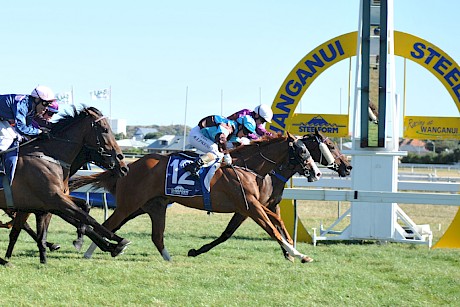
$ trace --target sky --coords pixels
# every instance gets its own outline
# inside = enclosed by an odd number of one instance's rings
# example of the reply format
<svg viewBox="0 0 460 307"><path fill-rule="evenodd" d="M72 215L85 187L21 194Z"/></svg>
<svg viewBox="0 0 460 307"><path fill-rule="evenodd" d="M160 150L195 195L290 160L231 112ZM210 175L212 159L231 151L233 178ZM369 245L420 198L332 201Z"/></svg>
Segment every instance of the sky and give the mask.
<svg viewBox="0 0 460 307"><path fill-rule="evenodd" d="M243 108L252 108L261 103L271 105L286 76L303 57L318 46L335 37L358 29L359 0L299 1L252 0L212 1L160 1L154 0L108 1L104 0L50 1L15 0L3 2L0 23L0 36L3 43L0 52L0 70L3 76L0 85L0 94L28 94L38 84L47 85L56 92L74 91L74 103L95 106L112 119L125 119L128 125L160 125L183 124L194 127L201 118L211 114L228 115ZM459 64L460 60L460 1L394 0L394 28L422 38L439 47ZM406 85L406 115L435 116L459 116L458 110L451 97L438 79L419 65L408 61ZM304 113L345 114L348 107L348 63L342 61L320 75L304 95L296 111ZM92 101L89 92L111 87L111 101ZM397 59L397 93L403 94L403 80L402 59Z"/></svg>

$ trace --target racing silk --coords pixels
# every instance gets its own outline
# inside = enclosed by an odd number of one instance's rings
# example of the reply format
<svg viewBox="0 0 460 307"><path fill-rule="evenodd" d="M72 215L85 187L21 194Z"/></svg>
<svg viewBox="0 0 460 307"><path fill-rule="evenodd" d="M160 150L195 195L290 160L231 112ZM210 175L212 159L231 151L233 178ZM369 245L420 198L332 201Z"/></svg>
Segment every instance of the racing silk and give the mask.
<svg viewBox="0 0 460 307"><path fill-rule="evenodd" d="M262 136L266 135L268 136L272 136L272 133L267 131L264 127L264 124L259 124L256 126L256 130L255 130L257 134L248 134L248 139L253 140L257 139ZM227 117L227 118L231 120L235 120L243 116L248 115L254 118L254 111L253 111L249 109L243 109L239 111L238 111Z"/></svg>
<svg viewBox="0 0 460 307"><path fill-rule="evenodd" d="M37 135L40 133L40 129L37 128L32 125L33 118L35 115L35 109L33 105L33 102L29 95L20 95L10 94L8 95L0 95L0 119L8 121L15 129L19 134L26 135Z"/></svg>
<svg viewBox="0 0 460 307"><path fill-rule="evenodd" d="M236 121L223 117L216 115L212 116L209 116L200 121L199 126L201 128L200 132L207 138L218 144L225 149L226 142L240 142L240 139L236 136L238 132L237 130L238 124Z"/></svg>

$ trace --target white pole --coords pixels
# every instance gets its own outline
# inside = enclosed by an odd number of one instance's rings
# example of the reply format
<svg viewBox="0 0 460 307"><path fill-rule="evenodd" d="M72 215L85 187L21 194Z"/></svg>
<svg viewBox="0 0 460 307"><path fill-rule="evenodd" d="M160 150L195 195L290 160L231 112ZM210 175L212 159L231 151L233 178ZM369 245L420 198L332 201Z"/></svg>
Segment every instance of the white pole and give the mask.
<svg viewBox="0 0 460 307"><path fill-rule="evenodd" d="M74 99L74 95L73 86L71 86L71 101L72 103L70 104L75 105Z"/></svg>
<svg viewBox="0 0 460 307"><path fill-rule="evenodd" d="M360 87L360 81L361 59L361 46L362 28L363 0L360 1L360 6L359 10L360 10L358 26L357 52L356 60L355 79L354 105L353 131L352 138L352 145L353 149L358 149L356 145L356 141L358 137L361 137L359 132L360 128L360 118L361 114L360 105L359 101L361 88Z"/></svg>
<svg viewBox="0 0 460 307"><path fill-rule="evenodd" d="M221 89L221 116L223 116L223 89Z"/></svg>
<svg viewBox="0 0 460 307"><path fill-rule="evenodd" d="M109 122L111 125L112 117L112 102L111 95L112 97L111 90L111 86L109 86L109 120L110 118Z"/></svg>
<svg viewBox="0 0 460 307"><path fill-rule="evenodd" d="M261 87L259 87L259 105L262 104L261 93Z"/></svg>
<svg viewBox="0 0 460 307"><path fill-rule="evenodd" d="M183 140L183 151L185 151L186 137L186 129L187 115L187 111L188 93L188 85L186 88L185 105L184 125Z"/></svg>

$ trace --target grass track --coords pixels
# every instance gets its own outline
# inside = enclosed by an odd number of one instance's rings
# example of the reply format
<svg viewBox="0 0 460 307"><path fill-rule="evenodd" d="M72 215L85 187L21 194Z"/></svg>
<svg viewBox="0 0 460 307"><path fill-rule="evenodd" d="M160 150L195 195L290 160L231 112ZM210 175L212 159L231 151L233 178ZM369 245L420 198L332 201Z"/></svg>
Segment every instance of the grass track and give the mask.
<svg viewBox="0 0 460 307"><path fill-rule="evenodd" d="M82 259L82 254L74 250L71 243L75 236L75 229L55 216L52 221L48 240L61 243L62 250L48 254L48 265L40 265L35 244L26 233L22 233L12 259L13 268L0 267L1 286L0 291L0 304L20 306L142 306L335 306L353 305L366 306L394 305L401 306L456 306L460 298L460 250L430 250L425 246L402 244L376 244L370 241L363 244L322 244L316 247L300 242L296 248L316 259L312 264L288 263L282 256L278 246L252 221L245 222L233 238L208 253L196 258L186 257L189 248L197 248L215 238L225 227L231 216L223 214L208 214L174 204L167 212L166 245L173 258L172 263L164 262L150 240L150 219L146 216L139 217L122 228L118 233L132 241L125 254L115 258L98 250L91 260ZM416 223L429 223L435 232L434 241L438 240L455 214L457 208L444 206L408 206L404 209ZM320 220L326 224L337 216L337 205L333 203L305 203L300 208L300 215L307 228L318 227ZM6 251L8 230L0 229L0 250ZM93 209L92 215L101 220L103 210ZM83 250L89 245L88 238Z"/></svg>

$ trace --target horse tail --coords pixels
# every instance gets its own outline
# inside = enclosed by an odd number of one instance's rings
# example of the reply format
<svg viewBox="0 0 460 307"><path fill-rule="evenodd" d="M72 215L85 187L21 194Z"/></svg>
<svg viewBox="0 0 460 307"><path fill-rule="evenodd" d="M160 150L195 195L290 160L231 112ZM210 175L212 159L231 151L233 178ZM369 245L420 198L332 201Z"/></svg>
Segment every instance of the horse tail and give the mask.
<svg viewBox="0 0 460 307"><path fill-rule="evenodd" d="M80 176L73 179L69 182L69 187L70 191L72 191L87 185L91 185L95 188L103 188L109 192L113 195L117 194L116 193L116 189L118 177L109 171L99 173L95 174L86 176Z"/></svg>

